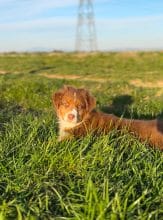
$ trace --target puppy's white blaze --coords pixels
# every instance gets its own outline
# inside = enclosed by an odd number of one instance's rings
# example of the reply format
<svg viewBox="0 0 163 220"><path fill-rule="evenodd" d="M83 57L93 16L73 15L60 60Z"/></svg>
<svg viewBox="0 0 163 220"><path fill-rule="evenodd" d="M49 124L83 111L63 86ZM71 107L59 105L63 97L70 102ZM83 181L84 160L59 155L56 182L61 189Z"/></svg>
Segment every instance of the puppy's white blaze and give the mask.
<svg viewBox="0 0 163 220"><path fill-rule="evenodd" d="M77 95L75 91L74 96L74 101L76 101L76 97Z"/></svg>
<svg viewBox="0 0 163 220"><path fill-rule="evenodd" d="M79 124L78 122L77 124L78 113L76 109L71 109L73 110L69 112L65 114L65 115L63 119L60 118L59 120L60 132L59 136L59 140L61 140L69 136L69 134L67 132L66 133L64 129L72 128ZM68 119L68 114L73 114L75 116L73 120L70 122Z"/></svg>

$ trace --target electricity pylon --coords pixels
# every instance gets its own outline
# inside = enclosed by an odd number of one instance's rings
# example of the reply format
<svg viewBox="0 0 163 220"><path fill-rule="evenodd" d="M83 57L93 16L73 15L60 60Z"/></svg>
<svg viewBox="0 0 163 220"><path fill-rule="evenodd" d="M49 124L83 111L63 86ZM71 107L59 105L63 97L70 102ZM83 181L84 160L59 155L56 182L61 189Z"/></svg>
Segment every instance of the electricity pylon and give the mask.
<svg viewBox="0 0 163 220"><path fill-rule="evenodd" d="M77 52L82 51L92 52L93 51L97 51L97 41L95 24L94 15L93 4L93 0L79 0L78 15L77 27L76 34L76 43L75 48Z"/></svg>

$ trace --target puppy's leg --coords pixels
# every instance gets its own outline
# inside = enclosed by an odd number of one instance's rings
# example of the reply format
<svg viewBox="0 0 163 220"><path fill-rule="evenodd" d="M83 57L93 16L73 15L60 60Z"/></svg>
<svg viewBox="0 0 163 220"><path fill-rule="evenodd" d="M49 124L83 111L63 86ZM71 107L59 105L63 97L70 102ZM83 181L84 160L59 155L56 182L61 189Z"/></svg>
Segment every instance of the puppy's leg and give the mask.
<svg viewBox="0 0 163 220"><path fill-rule="evenodd" d="M89 130L84 123L82 123L72 128L65 128L65 130L64 131L70 135L72 137L77 137L75 138L80 137L87 135L89 132Z"/></svg>
<svg viewBox="0 0 163 220"><path fill-rule="evenodd" d="M64 141L62 140L72 139L73 136L68 132L64 130L60 130L59 133L58 141Z"/></svg>

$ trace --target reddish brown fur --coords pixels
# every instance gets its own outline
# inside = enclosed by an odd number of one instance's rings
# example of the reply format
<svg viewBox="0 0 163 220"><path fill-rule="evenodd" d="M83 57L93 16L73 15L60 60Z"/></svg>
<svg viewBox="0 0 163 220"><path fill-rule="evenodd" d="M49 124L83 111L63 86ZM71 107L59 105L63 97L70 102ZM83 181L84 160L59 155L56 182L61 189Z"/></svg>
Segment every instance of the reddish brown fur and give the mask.
<svg viewBox="0 0 163 220"><path fill-rule="evenodd" d="M52 98L53 104L56 110L58 117L59 115L63 116L65 113L66 112L70 111L73 108L78 108L80 114L79 114L81 119L84 119L87 115L89 113L93 110L96 104L95 98L90 95L89 92L84 89L76 89L72 87L68 86L64 86L64 88L55 93ZM76 102L72 101L74 94L75 92L76 94Z"/></svg>
<svg viewBox="0 0 163 220"><path fill-rule="evenodd" d="M72 87L64 87L63 89L53 95L53 102L58 116L65 113L67 109L71 106L74 108L78 108L79 105L80 107L79 113L80 117L79 124L71 128L65 126L64 131L69 135L60 139L64 139L73 136L78 137L85 136L87 133L92 132L96 134L102 133L107 134L111 130L116 128L116 129L120 130L125 128L126 129L139 138L143 141L147 141L151 145L157 147L163 151L163 121L155 119L156 120L140 120L128 119L120 118L112 114L107 114L100 112L98 112L94 109L96 105L95 99L89 93L89 92L83 89L76 89ZM75 92L77 97L75 102L73 101L72 97ZM64 106L64 102L66 102L69 101L69 107Z"/></svg>

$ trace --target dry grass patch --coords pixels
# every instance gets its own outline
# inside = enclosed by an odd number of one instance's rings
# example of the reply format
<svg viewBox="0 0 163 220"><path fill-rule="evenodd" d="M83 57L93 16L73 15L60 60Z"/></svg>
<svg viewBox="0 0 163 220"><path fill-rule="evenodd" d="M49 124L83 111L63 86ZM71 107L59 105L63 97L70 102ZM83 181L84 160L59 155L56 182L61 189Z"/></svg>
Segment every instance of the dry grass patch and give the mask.
<svg viewBox="0 0 163 220"><path fill-rule="evenodd" d="M9 73L7 71L1 70L0 71L0 75L3 75Z"/></svg>
<svg viewBox="0 0 163 220"><path fill-rule="evenodd" d="M119 58L137 58L138 56L138 52L130 51L128 52L123 52L117 53L116 57L117 56Z"/></svg>
<svg viewBox="0 0 163 220"><path fill-rule="evenodd" d="M148 88L152 88L151 89L155 88L159 89L157 93L156 92L156 97L159 97L163 95L163 82L162 80L153 82L143 82L143 81L139 79L134 79L136 80L132 80L131 79L130 84L136 87Z"/></svg>
<svg viewBox="0 0 163 220"><path fill-rule="evenodd" d="M107 81L109 81L103 78L91 78L91 76L89 77L85 77L77 75L70 75L56 74L52 74L42 73L39 75L52 79L61 79L74 80L78 80L76 79L83 81L88 81L104 83Z"/></svg>
<svg viewBox="0 0 163 220"><path fill-rule="evenodd" d="M149 82L143 82L143 81L139 79L134 79L136 80L132 80L131 79L130 84L136 87L151 88L163 88L163 81L159 80L161 81Z"/></svg>

